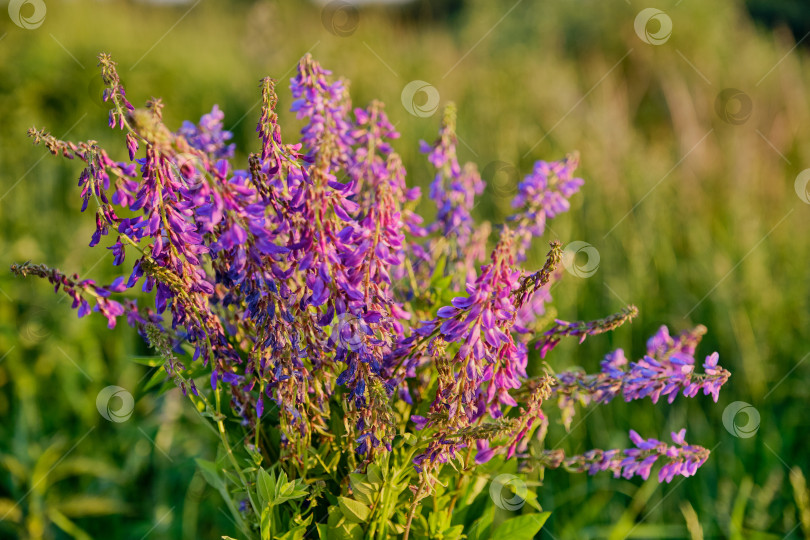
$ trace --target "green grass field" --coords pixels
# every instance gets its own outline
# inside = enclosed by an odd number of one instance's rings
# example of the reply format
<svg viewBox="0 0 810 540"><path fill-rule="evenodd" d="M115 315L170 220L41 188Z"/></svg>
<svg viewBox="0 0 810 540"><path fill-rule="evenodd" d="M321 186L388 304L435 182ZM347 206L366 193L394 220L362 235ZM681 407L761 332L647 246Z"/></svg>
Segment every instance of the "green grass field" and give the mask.
<svg viewBox="0 0 810 540"><path fill-rule="evenodd" d="M381 99L402 136L397 145L413 184L428 185L430 172L417 140L434 140L440 113L417 118L403 107L402 90L411 80L425 81L437 89L441 103L457 103L460 158L477 163L489 185L474 213L498 223L507 215L518 177L538 159L552 160L578 149L585 185L537 248L532 265L541 266L547 240L585 241L601 255L597 272L587 279L568 275L553 291L559 316L568 320L599 318L632 303L641 311L632 325L577 345L565 342L546 359L557 369L574 366L595 370L604 353L616 347L639 356L647 339L662 323L677 331L702 323L709 329L698 353L717 352L733 376L715 405L708 396L666 404L616 402L580 416L569 434L554 424L549 440L570 451L625 445L628 428L660 438L685 425L689 441L714 450L696 476L670 485L548 471L538 499L552 513L541 538L802 538L810 536L808 401L810 397L810 238L810 192L795 188L796 177L810 166L810 51L802 35L756 26L740 2L665 1L658 6L672 22L672 35L662 44L645 43L636 32L633 20L646 5L637 2L470 0L440 17L427 17L431 9L362 8L357 21L325 19L320 6L303 2L204 2L175 5L128 2L48 2L44 22L37 29L21 29L0 11L0 268L30 259L105 282L116 276L111 257L86 247L94 227L92 214L79 214L78 166L33 147L25 132L32 124L71 140L94 139L120 149L119 133L107 129L95 56L104 50L115 57L131 100L139 107L151 96L163 97L169 127L200 116L219 103L240 152L257 149L258 80L266 75L288 80L299 57L308 52L336 74L349 79L355 104ZM216 441L177 391L138 400L130 421L109 423L96 412L95 397L108 384L136 388L148 371L132 359L149 353L136 334L122 325L111 333L100 316L81 319L43 282L18 279L0 270L0 517L0 537L64 538L67 518L96 538L217 538L234 530L218 496L195 470L194 457L212 458ZM751 437L737 437L723 426L723 409L736 400L752 405L761 422ZM288 140L300 124L286 111L280 116ZM280 91L281 109L289 108L290 95Z"/></svg>

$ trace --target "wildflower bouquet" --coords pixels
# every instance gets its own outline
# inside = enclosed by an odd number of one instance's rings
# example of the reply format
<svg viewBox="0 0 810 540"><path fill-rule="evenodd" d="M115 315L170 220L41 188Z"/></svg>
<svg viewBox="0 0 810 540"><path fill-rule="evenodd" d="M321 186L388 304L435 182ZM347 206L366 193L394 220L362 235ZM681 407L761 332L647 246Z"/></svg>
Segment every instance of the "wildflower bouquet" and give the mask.
<svg viewBox="0 0 810 540"><path fill-rule="evenodd" d="M710 452L686 442L684 429L671 435L673 445L630 432L631 449L595 450L570 457L544 443L550 416L558 413L567 428L578 406L606 403L620 395L626 400L711 394L715 400L729 375L712 353L695 372L695 350L705 330L702 326L672 337L664 327L648 341L644 358L629 362L621 349L607 354L598 373L555 372L548 363L542 377L527 376L530 350L545 358L564 337L584 338L617 328L637 315L634 306L595 322L567 322L550 316L550 286L562 277L564 254L559 242L552 242L544 266L535 272L520 268L533 241L544 234L547 220L569 209L569 200L584 183L575 174L577 155L552 163L540 161L518 186L513 215L499 227L474 222L471 210L485 186L475 166L457 162L454 107L446 107L436 142L421 146L436 173L428 193L438 212L429 224L414 212L420 192L407 186L405 169L391 142L398 136L379 102L353 110L345 84L306 55L291 82L292 109L305 123L299 143L285 142L278 122L276 80L261 80L262 109L257 127L260 149L242 166L233 162L234 151L219 108L172 132L162 121L162 102L152 99L143 109L132 106L109 55L99 55L111 128L123 131L128 157L118 161L93 141L76 143L59 140L43 130L32 129L28 134L54 154L85 163L79 179L83 209L96 208L91 247L108 237L114 265L128 269L108 286L30 262L11 267L16 274L43 277L71 298L80 318L96 310L114 327L122 317L144 337L161 360L154 389L178 386L221 437L216 461L197 461L207 481L220 492L239 529L234 534L260 538L300 538L317 533L322 538L532 538L548 516L520 478L540 479L545 467L647 478L657 463L659 482L694 474ZM517 463L522 476L500 475L485 488L507 459ZM493 524L493 507L520 509L518 516ZM500 491L506 485L516 493L505 499Z"/></svg>

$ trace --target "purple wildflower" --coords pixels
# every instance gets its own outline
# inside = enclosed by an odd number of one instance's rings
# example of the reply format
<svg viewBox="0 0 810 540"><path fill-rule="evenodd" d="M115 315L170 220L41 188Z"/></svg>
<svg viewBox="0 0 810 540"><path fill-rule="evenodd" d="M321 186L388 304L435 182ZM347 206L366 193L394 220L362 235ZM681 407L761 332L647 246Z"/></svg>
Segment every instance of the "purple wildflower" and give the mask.
<svg viewBox="0 0 810 540"><path fill-rule="evenodd" d="M643 439L636 431L630 430L630 438L636 447L622 450L615 449L607 451L596 449L578 455L566 458L562 450L544 451L536 461L546 467L556 468L561 466L572 472L586 472L591 475L604 471L612 471L615 477L622 477L627 479L638 476L645 480L649 478L653 466L660 461L665 462L658 474L658 481L670 483L677 475L689 477L694 475L699 467L706 461L710 451L702 447L688 444L685 440L685 429L670 434L675 445L669 445L655 439Z"/></svg>
<svg viewBox="0 0 810 540"><path fill-rule="evenodd" d="M537 161L532 171L518 186L518 193L512 201L512 206L519 211L508 219L518 222L515 230L518 248L518 259L523 260L533 237L539 237L544 234L547 221L552 218L569 210L570 204L568 200L585 182L581 179L573 176L579 161L578 154L571 154L562 160L554 162Z"/></svg>
<svg viewBox="0 0 810 540"><path fill-rule="evenodd" d="M664 395L671 404L680 392L686 397L694 397L702 390L705 395L711 395L713 400L717 401L720 389L730 376L729 372L717 364L719 356L716 352L706 357L703 363L704 373L696 373L694 353L697 344L705 329L701 327L682 333L674 339L670 337L666 327L662 327L648 342L647 354L638 362L628 362L622 349L618 349L605 357L601 364L601 373L590 375L575 371L564 372L556 375L557 383L553 388L554 395L558 397L558 404L563 412L563 424L570 425L576 403L607 403L620 394L628 401L650 397L654 404Z"/></svg>
<svg viewBox="0 0 810 540"><path fill-rule="evenodd" d="M235 144L226 144L232 137L232 133L223 129L224 113L215 105L210 113L203 115L197 125L189 121L184 121L182 127L178 130L178 134L186 139L191 146L207 154L213 159L229 158L233 156L235 149Z"/></svg>
<svg viewBox="0 0 810 540"><path fill-rule="evenodd" d="M436 173L430 187L429 195L437 207L436 220L425 228L425 234L439 234L425 245L414 244L414 253L420 260L425 275L432 275L437 260L443 255L448 256L447 267L459 270L468 281L475 280L476 263L486 257L486 242L489 235L489 227L479 228L476 234L471 212L475 205L475 197L482 194L485 186L475 165L469 162L462 168L457 160L456 113L455 106L451 104L445 108L438 139L431 145L421 141L421 151L426 154Z"/></svg>

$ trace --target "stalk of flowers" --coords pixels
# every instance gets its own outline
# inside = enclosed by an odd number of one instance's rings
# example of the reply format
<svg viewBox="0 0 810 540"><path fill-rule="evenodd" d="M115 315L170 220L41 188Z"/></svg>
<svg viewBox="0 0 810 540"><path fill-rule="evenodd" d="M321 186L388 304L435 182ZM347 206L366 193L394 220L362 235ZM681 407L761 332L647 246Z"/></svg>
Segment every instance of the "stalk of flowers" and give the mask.
<svg viewBox="0 0 810 540"><path fill-rule="evenodd" d="M429 338L428 350L437 350L435 362L440 371L448 357L437 343L459 343L443 378L440 373L436 395L427 418L416 415L411 417L419 429L436 427L436 440L413 460L420 469L425 460L441 463L452 458L459 449L467 446L467 442L459 444L453 439L454 435L483 421L485 415L496 420L503 416L505 407L519 407L509 391L518 389L526 378L527 351L524 343L515 340L512 330L515 322L516 311L524 300L545 284L559 259L559 244L553 244L545 267L535 274L522 278L520 272L514 268L515 252L512 233L508 227L504 227L499 241L491 255L491 263L482 267L480 277L466 288L469 296L454 298L452 305L440 308L435 319L423 323L415 332L420 336ZM514 437L508 442L507 456L511 457L536 420L543 421L544 415L540 409L544 394L538 391L528 405L528 411L520 409L525 423L513 427ZM489 459L494 451L489 441L477 440L479 462Z"/></svg>
<svg viewBox="0 0 810 540"><path fill-rule="evenodd" d="M99 57L103 77L108 86L105 97L112 102L111 127L116 124L127 131L127 147L132 160L140 145L145 145L145 158L139 159L141 179L134 177L135 167L113 162L91 142L78 145L58 141L41 132L33 132L35 142L43 140L52 152L77 157L89 164L80 177L85 209L91 193L98 201L97 228L92 241L93 245L111 228L118 229L118 239L112 249L117 265L124 260L127 245L141 253L128 279L118 278L109 289L115 292L123 292L144 277L144 293L156 289L156 306L158 314L170 307L173 327L183 326L189 342L196 346L195 359L201 356L205 362L211 360L224 371L231 371L225 367L242 361L225 337L222 324L209 308L209 297L214 291L211 281L200 264L199 256L209 252L193 221L194 204L189 195L187 180L177 166L180 154L190 154L202 163L206 171L211 168L203 154L190 147L183 137L171 133L161 122L161 104L158 100L149 102L145 110L134 109L126 99L113 62L106 54ZM118 205L142 215L131 218L119 218L112 205ZM108 170L118 177L114 197L107 197L106 190L110 188ZM141 243L152 240L145 248Z"/></svg>
<svg viewBox="0 0 810 540"><path fill-rule="evenodd" d="M114 62L109 54L101 53L98 58L101 71L102 80L105 86L102 96L104 102L109 102L114 106L109 112L108 124L110 128L114 128L117 123L122 131L127 123L126 117L128 112L134 110L134 106L129 101L126 96L126 91L122 84ZM134 152L132 149L135 145L134 138L130 138L128 133L127 143L131 153L129 159L133 159Z"/></svg>
<svg viewBox="0 0 810 540"><path fill-rule="evenodd" d="M176 167L179 154L192 154L201 161L207 170L213 169L203 153L195 153L183 138L172 133L162 125L162 104L158 101L151 101L146 110L133 109L126 117L122 114L119 121L129 131L128 144L131 156L136 152L132 140L145 145L145 158L140 159L142 180L137 185L137 191L127 189L133 184L119 183L116 200L133 212L141 212L142 216L122 220L117 224L119 232L133 245L139 245L142 240L153 240L146 255L137 261L126 287L132 287L143 274L147 262L153 273L145 277L144 291L156 288L156 307L160 314L169 306L173 317L173 326L185 326L193 343L204 360L214 359L226 371L225 365L242 361L225 338L223 325L209 310L209 297L214 291L210 278L200 264L200 256L209 252L194 222L194 202L188 191L188 181ZM102 69L114 73L114 62L101 56ZM155 279L154 272L167 272L174 280ZM115 102L116 108L123 110L122 103ZM111 98L115 101L118 94L113 93Z"/></svg>
<svg viewBox="0 0 810 540"><path fill-rule="evenodd" d="M298 261L298 269L306 269L305 286L313 292L307 303L325 310L319 322L325 327L336 317L330 342L334 349L334 360L346 365L335 382L349 389L349 409L354 418L359 451L368 457L389 443L392 426L390 406L384 396L394 390L382 370L383 358L390 349L391 340L400 332L404 312L393 302L386 266L399 263L398 253L401 249L399 201L394 198L401 175L397 170L398 158L390 152L390 146L384 139L394 131L379 107L359 113L357 125L347 117L350 106L342 84L326 81L327 72L308 56L300 63L297 77L292 82L293 96L298 98L291 108L308 121L301 134L313 166L306 171L311 182L300 183L296 220L288 228L295 238L291 261ZM363 179L375 203L363 216L357 201L359 183ZM348 182L340 182L335 174L341 171L349 171ZM355 134L366 151L356 154L352 145L358 144ZM367 182L371 172L385 174L373 182Z"/></svg>
<svg viewBox="0 0 810 540"><path fill-rule="evenodd" d="M456 112L455 105L450 104L445 107L437 140L431 146L424 141L420 141L420 150L427 155L429 161L436 171L428 194L437 206L437 214L434 222L425 227L425 234L434 236L424 245L413 243L412 248L418 261L417 270L420 288L425 288L439 261L445 256L445 275L462 276L460 280L451 282L460 288L464 283L475 279L477 262L486 258L486 246L490 231L488 223L476 229L471 213L475 203L475 197L483 193L485 185L474 163L468 163L461 167L457 159ZM450 269L458 271L449 273Z"/></svg>
<svg viewBox="0 0 810 540"><path fill-rule="evenodd" d="M587 337L611 331L628 322L632 321L638 314L638 309L632 305L625 308L620 312L598 320L570 322L558 319L555 320L551 328L544 333L542 339L536 343L535 348L539 348L542 359L558 344L561 338L567 336L578 337L581 344Z"/></svg>
<svg viewBox="0 0 810 540"><path fill-rule="evenodd" d="M405 232L413 229L413 213L403 210L403 204L419 198L419 189L407 190L404 180L404 170L400 158L391 148L389 141L398 137L386 115L380 102L374 102L366 109L355 108L356 122L352 135L358 146L352 157L349 174L358 187L358 212L356 221L341 230L341 238L350 249L345 249L341 255L347 281L354 284L361 290L366 311L380 311L379 329L396 340L401 338L403 331L402 321L408 320L410 316L393 297L391 270L402 267L406 254Z"/></svg>
<svg viewBox="0 0 810 540"><path fill-rule="evenodd" d="M232 138L232 133L223 129L224 112L215 104L211 112L202 116L198 124L185 120L178 131L178 135L183 136L191 146L205 153L213 159L227 159L233 157L236 144L226 142Z"/></svg>
<svg viewBox="0 0 810 540"><path fill-rule="evenodd" d="M116 203L121 200L120 193L121 185L132 182L129 176L135 174L135 166L112 161L105 151L98 149L92 141L77 144L58 140L43 130L31 129L29 133L36 143L43 142L54 155L60 154L70 159L79 158L88 164L80 176L83 202L82 209L86 209L91 196L97 201L99 207L96 213L96 230L91 240L91 246L97 245L102 235L107 235L110 228L118 228L119 234L116 244L109 248L114 254L114 265L119 265L124 261L126 244L144 253L144 258L136 262L131 276L126 282L121 278L116 280L108 289L120 292L132 286L144 274L141 262L150 257L139 245L144 236L143 230L145 223L136 219L119 218L111 201ZM110 173L114 173L118 179L117 186L119 190L111 199L106 191L110 188ZM170 272L169 278L179 282L182 278Z"/></svg>
<svg viewBox="0 0 810 540"><path fill-rule="evenodd" d="M124 305L110 298L112 292L109 287L97 285L93 280L87 279L81 280L77 274L69 276L56 269L41 264L33 265L27 262L22 264L15 264L11 266L11 270L14 274L22 277L35 276L47 279L54 287L54 292L59 292L60 289L73 300L71 308L76 309L79 317L83 317L93 311L98 311L107 318L109 328L115 328L118 316L125 314ZM92 308L90 302L94 302Z"/></svg>
<svg viewBox="0 0 810 540"><path fill-rule="evenodd" d="M357 201L359 206L357 221L340 232L346 248L341 255L347 281L355 284L363 293L362 310L366 322L375 322L377 331L385 337L382 361L383 376L391 388L398 386L400 395L410 402L407 385L402 384L403 376L393 378L389 364L392 345L404 337L404 324L411 319L411 313L405 309L393 289L393 281L404 276L407 253L406 230L417 235L424 234L414 213L402 206L419 198L419 189L406 189L405 172L399 157L391 148L389 141L398 137L379 102L374 102L366 109L355 109L356 120L353 137L357 144L349 174L360 190Z"/></svg>
<svg viewBox="0 0 810 540"><path fill-rule="evenodd" d="M562 450L553 450L545 451L530 460L532 464L550 468L562 467L571 472L586 472L591 475L604 471L612 471L615 477L621 476L628 479L636 475L645 480L649 478L652 468L659 460L664 462L657 475L658 481L670 483L677 475L689 477L694 475L699 467L707 460L710 451L705 448L688 444L685 440L685 429L670 434L675 445L670 445L652 438L644 440L635 430L630 430L630 438L636 448L606 450L595 449L567 458Z"/></svg>
<svg viewBox="0 0 810 540"><path fill-rule="evenodd" d="M281 128L278 122L278 116L276 110L278 103L276 88L277 80L265 76L260 82L262 106L260 119L257 125L256 130L262 143L262 149L260 154L251 154L249 158L251 177L258 192L264 199L268 199L274 191L284 193L278 202L269 201L277 214L279 211L277 205L289 201L290 193L287 189L287 184L291 184L295 187L304 178L305 170L301 160L302 156L300 152L303 143L286 144L282 142ZM296 174L296 178L291 178L292 174Z"/></svg>
<svg viewBox="0 0 810 540"><path fill-rule="evenodd" d="M454 363L458 365L458 375L451 387L441 388L436 400L438 404L447 404L450 419L462 414L471 420L484 413L477 406L477 398L484 382L493 381L486 388L487 404L497 400L508 406L517 405L506 390L519 386L518 376L525 376L525 350L518 349L509 332L502 329L513 319L514 305L511 301L511 293L519 287L520 273L513 268L514 260L511 231L505 228L499 241L492 253L490 264L482 267L480 276L467 289L468 297L456 297L450 306L440 307L434 320L423 324L416 331L421 335L431 335L436 328L442 340L448 343L459 343L458 351L454 354ZM494 408L489 411L498 417L498 413Z"/></svg>
<svg viewBox="0 0 810 540"><path fill-rule="evenodd" d="M509 228L504 226L500 241L491 255L492 264L482 267L482 275L467 288L470 297L456 297L450 306L440 308L436 318L421 325L412 336L402 341L397 353L403 357L408 376L415 377L417 367L432 360L439 372L437 393L427 418L416 415L411 417L419 429L436 425L435 441L413 461L421 471L424 461L443 463L455 456L457 451L468 446L473 440L458 439L458 434L474 424L480 425L488 409L490 418L499 419L503 414L501 406L517 407L518 403L509 395L509 390L519 388L526 375L527 354L525 344L514 339L513 333L518 310L541 288L547 285L561 259L560 242L552 242L544 267L533 274L524 276L514 269L514 246ZM514 435L507 445L509 458L537 420L542 424L546 419L540 408L545 393L536 392L521 415L525 423L513 428ZM477 462L487 461L495 452L488 440L480 439L474 442L478 448ZM445 351L445 344L455 342L461 344L450 362Z"/></svg>
<svg viewBox="0 0 810 540"><path fill-rule="evenodd" d="M275 109L278 103L274 79L266 78L260 82L262 98L261 116L256 130L262 143L262 152L249 156L249 176L229 200L229 211L225 216L240 219L227 227L236 234L218 255L224 262L222 273L228 278L222 283L229 292L226 305L245 306L234 312L233 326L238 327L248 325L250 358L245 371L258 387L255 409L254 433L258 445L266 397L275 403L283 439L282 453L284 458L297 461L310 445L313 434L331 439L326 423L330 390L334 377L329 369L321 370L323 364L329 364L328 347L316 313L308 309L301 301L311 294L290 260L294 242L290 229L300 216L293 206L294 195L306 181L306 163L301 160L301 144L284 144ZM303 263L302 270L309 268Z"/></svg>
<svg viewBox="0 0 810 540"><path fill-rule="evenodd" d="M507 219L516 222L515 230L518 260L525 260L527 250L530 246L532 238L542 236L545 231L547 221L560 214L566 212L570 209L569 199L584 185L584 180L573 176L579 162L579 153L573 153L558 161L548 162L540 160L535 163L533 169L518 186L518 192L512 202L512 207L519 211Z"/></svg>
<svg viewBox="0 0 810 540"><path fill-rule="evenodd" d="M98 207L96 214L96 230L91 239L90 246L96 246L103 235L107 235L111 226L115 225L119 219L107 195L110 185L110 174L114 175L118 186L131 181L128 179L136 174L135 164L113 161L105 150L99 148L94 141L75 143L57 139L45 131L32 128L27 133L33 139L35 144L43 143L53 155L60 155L68 159L77 158L87 163L87 167L83 170L79 180L79 185L82 189L82 213L86 210L92 197L97 203ZM114 250L116 266L124 260L124 248L119 239ZM111 200L117 204L117 200L114 195Z"/></svg>
<svg viewBox="0 0 810 540"><path fill-rule="evenodd" d="M517 286L509 292L512 304L511 317L503 319L508 322L509 329L519 334L528 333L528 329L523 326L527 305L536 297L537 293L547 289L561 261L561 250L559 241L552 241L544 266L535 273L520 276L517 280ZM428 321L423 321L421 329L416 329L412 335L401 340L393 354L390 362L396 365L400 369L405 369L409 378L416 378L416 369L426 363L431 356L428 350L433 346L432 340L441 334L438 324L442 317L438 316ZM504 239L510 234L508 228L503 229ZM453 302L465 302L464 298L458 297ZM474 289L468 285L468 293ZM451 310L450 305L446 307L441 309Z"/></svg>
<svg viewBox="0 0 810 540"><path fill-rule="evenodd" d="M532 238L542 236L545 232L548 220L570 209L570 199L584 183L584 179L573 177L574 173L579 163L579 153L571 153L561 160L552 162L538 161L534 164L532 171L518 184L518 192L511 203L516 212L507 218L515 230L517 250L517 260L521 262L526 260L527 252L531 245ZM517 315L519 331L527 335L530 329L538 326L538 318L546 314L546 307L552 300L550 292L551 285L561 277L562 268L545 287L536 291L528 300L524 299L523 304Z"/></svg>
<svg viewBox="0 0 810 540"><path fill-rule="evenodd" d="M694 350L705 328L701 326L684 332L675 338L670 338L667 327L663 326L647 343L647 355L637 362L628 362L621 348L607 355L601 363L601 371L596 374L588 374L578 371L567 371L555 375L556 383L553 388L553 393L558 399L558 405L562 412L563 423L568 429L575 413L575 404L608 403L621 394L627 402L649 396L654 404L664 395L671 404L680 392L686 397L694 397L701 391L717 402L720 389L730 377L729 371L718 365L719 354L715 352L707 356L702 365L704 373L696 373Z"/></svg>
<svg viewBox="0 0 810 540"><path fill-rule="evenodd" d="M306 118L308 122L301 132L301 142L308 151L308 161L315 162L318 157L329 161L331 165L344 166L350 161L351 149L354 142L351 137L351 122L349 116L351 105L346 87L343 80L329 81L330 71L323 68L307 53L297 65L297 75L291 80L291 89L294 100L290 109L300 119Z"/></svg>
<svg viewBox="0 0 810 540"><path fill-rule="evenodd" d="M211 189L201 189L194 195L198 200L195 218L200 230L207 233L217 289L212 298L228 328L236 330L250 324L237 337L243 341L239 349L249 352L243 375L238 376L234 382L240 387L238 406L246 423L252 426L258 441L261 418L265 409L265 397L271 397L278 407L279 423L288 443L283 450L291 455L307 447L313 431L327 432L323 421L326 397L322 387L312 384L309 369L301 359L302 336L317 329L311 317L303 317L296 326L292 314L295 302L286 286L278 284L279 265L288 251L285 237L273 224L272 218L282 214L281 200L272 191L262 191L269 186L266 176L258 178L255 172L232 171L221 158L217 163ZM213 161L224 152L221 142L229 138L227 131L223 135L221 117L214 122L204 116L198 127L184 123L185 133L194 141L210 139L221 143L199 148ZM212 384L227 374L212 374ZM263 95L263 109L271 96ZM258 388L258 396L252 397L251 390Z"/></svg>

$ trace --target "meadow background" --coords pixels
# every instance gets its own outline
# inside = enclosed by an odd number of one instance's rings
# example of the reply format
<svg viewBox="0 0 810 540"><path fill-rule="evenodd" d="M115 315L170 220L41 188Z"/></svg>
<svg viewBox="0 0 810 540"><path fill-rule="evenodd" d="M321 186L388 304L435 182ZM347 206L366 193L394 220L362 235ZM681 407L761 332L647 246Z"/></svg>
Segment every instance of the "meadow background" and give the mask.
<svg viewBox="0 0 810 540"><path fill-rule="evenodd" d="M67 538L56 525L76 524L94 538L217 538L234 530L218 496L195 470L194 457L212 458L216 442L178 392L138 399L133 417L122 423L107 422L95 410L99 390L114 383L138 394L150 371L133 360L149 353L125 324L110 332L101 316L80 319L43 281L15 279L7 270L12 263L33 260L106 282L117 276L110 254L86 247L94 227L91 214L79 215L78 164L49 156L24 135L33 124L72 140L96 139L119 157L125 156L121 135L108 129L95 56L104 50L114 56L131 100L139 107L151 96L163 97L169 127L200 116L219 103L241 155L257 150L258 80L265 75L288 80L298 59L307 51L336 74L350 79L355 104L381 98L402 136L397 144L413 184L427 185L431 171L418 149L418 139L434 140L441 114L417 118L402 105L402 89L412 80L426 81L459 109L460 158L477 163L489 185L474 214L497 223L506 215L518 180L537 159L554 160L579 149L584 186L569 212L554 221L530 263L539 266L550 239L586 241L599 251L599 269L588 279L569 275L553 290L559 316L569 320L598 318L633 302L641 310L637 321L613 334L590 338L581 348L565 342L546 359L557 369L579 365L594 371L605 352L619 346L635 358L643 352L645 340L663 323L678 331L700 323L709 327L699 355L717 350L732 376L717 405L705 397L665 404L615 402L578 417L570 434L555 425L548 440L571 452L625 445L630 427L651 438L685 425L689 441L714 450L696 477L661 486L657 483L549 472L539 492L541 505L553 512L540 538L801 538L810 536L810 504L804 478L809 475L810 323L810 207L807 193L793 184L810 163L810 39L810 10L805 2L596 1L464 0L361 7L357 12L325 13L321 5L300 1L203 1L174 4L46 0L47 15L38 29L20 29L0 10L0 408L0 528L0 537ZM672 22L672 36L659 46L643 42L634 29L635 16L647 6L664 10ZM751 404L761 423L751 437L737 437L723 426L722 411L735 400ZM283 135L290 141L301 126L288 112L289 91L279 92Z"/></svg>

